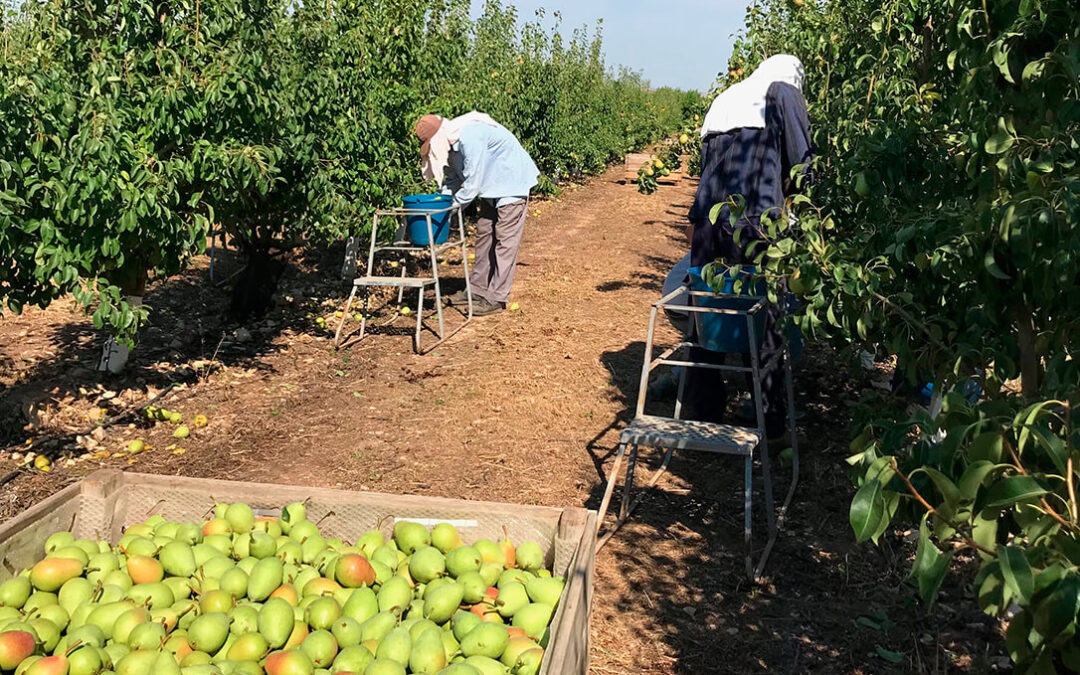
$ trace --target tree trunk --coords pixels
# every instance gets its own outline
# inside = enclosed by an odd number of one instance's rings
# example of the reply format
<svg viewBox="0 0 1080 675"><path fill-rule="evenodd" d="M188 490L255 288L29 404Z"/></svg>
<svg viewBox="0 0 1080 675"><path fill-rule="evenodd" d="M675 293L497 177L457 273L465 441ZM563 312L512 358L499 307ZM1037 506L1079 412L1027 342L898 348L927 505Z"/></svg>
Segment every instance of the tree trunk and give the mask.
<svg viewBox="0 0 1080 675"><path fill-rule="evenodd" d="M1039 383L1041 366L1039 357L1036 351L1036 333L1032 310L1025 305L1019 304L1012 308L1018 331L1018 346L1020 359L1021 381L1022 394L1025 400L1032 401L1037 397L1039 390Z"/></svg>
<svg viewBox="0 0 1080 675"><path fill-rule="evenodd" d="M233 289L229 312L230 318L242 322L265 315L272 305L277 286L285 267L284 263L273 256L268 248L250 244L244 247L247 263L239 275Z"/></svg>

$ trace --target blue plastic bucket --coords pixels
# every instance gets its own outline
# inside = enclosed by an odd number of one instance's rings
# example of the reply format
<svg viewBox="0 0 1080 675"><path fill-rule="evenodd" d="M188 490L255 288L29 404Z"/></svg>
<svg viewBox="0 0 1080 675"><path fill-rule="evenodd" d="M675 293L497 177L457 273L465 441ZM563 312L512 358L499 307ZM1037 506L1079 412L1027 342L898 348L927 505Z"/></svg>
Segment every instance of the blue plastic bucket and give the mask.
<svg viewBox="0 0 1080 675"><path fill-rule="evenodd" d="M708 350L724 353L750 353L750 348L746 315L710 314L700 314L698 342ZM755 285L745 279L756 272L756 267L742 267L736 278L725 273L721 293L736 295L735 285L737 278L745 280L738 294L746 296L765 296L767 291L765 281L760 278ZM747 311L758 301L751 297L737 297L695 297L695 303L699 306ZM788 346L793 360L799 360L803 351L803 342L801 334L796 327L792 325L788 338ZM692 290L714 292L701 275L701 268L695 267L689 270ZM764 308L754 316L755 335L759 349L764 339L766 312ZM789 311L795 310L789 296Z"/></svg>
<svg viewBox="0 0 1080 675"><path fill-rule="evenodd" d="M408 195L402 199L403 208L411 210L434 211L442 211L449 208L453 202L453 197L449 195L437 194ZM407 227L410 241L416 245L424 246L429 245L426 215L407 215ZM450 226L450 211L431 214L431 225L436 244L448 242Z"/></svg>

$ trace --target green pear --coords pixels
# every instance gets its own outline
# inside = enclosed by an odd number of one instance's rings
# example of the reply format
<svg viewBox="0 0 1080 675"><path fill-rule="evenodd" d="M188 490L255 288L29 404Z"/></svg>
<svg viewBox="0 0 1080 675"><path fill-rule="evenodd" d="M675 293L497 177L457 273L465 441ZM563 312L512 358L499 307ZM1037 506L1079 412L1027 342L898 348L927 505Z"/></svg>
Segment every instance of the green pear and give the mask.
<svg viewBox="0 0 1080 675"><path fill-rule="evenodd" d="M131 632L128 639L128 646L134 650L145 650L152 651L160 649L164 643L166 636L165 627L158 623L150 622L136 625Z"/></svg>
<svg viewBox="0 0 1080 675"><path fill-rule="evenodd" d="M235 640L230 647L227 656L229 660L236 661L258 661L266 654L269 649L268 641L260 634L256 632L236 636Z"/></svg>
<svg viewBox="0 0 1080 675"><path fill-rule="evenodd" d="M362 630L361 629L361 622L348 616L343 616L334 622L331 631L339 647L342 648L359 645L361 641Z"/></svg>
<svg viewBox="0 0 1080 675"><path fill-rule="evenodd" d="M466 635L483 622L483 618L472 612L463 610L459 610L452 616L452 630L454 635L458 640L462 640Z"/></svg>
<svg viewBox="0 0 1080 675"><path fill-rule="evenodd" d="M275 557L269 557L260 560L252 570L247 586L247 596L252 600L259 602L267 599L273 591L281 585L283 580L283 566L282 561Z"/></svg>
<svg viewBox="0 0 1080 675"><path fill-rule="evenodd" d="M516 637L510 639L499 660L506 666L512 668L517 664L519 658L524 652L538 647L532 639L525 637Z"/></svg>
<svg viewBox="0 0 1080 675"><path fill-rule="evenodd" d="M399 624L409 630L410 636L414 643L424 631L430 628L441 628L429 619L419 618L409 619Z"/></svg>
<svg viewBox="0 0 1080 675"><path fill-rule="evenodd" d="M354 590L347 601L342 607L342 615L354 619L361 624L377 614L380 610L378 601L375 593L370 587L361 587Z"/></svg>
<svg viewBox="0 0 1080 675"><path fill-rule="evenodd" d="M367 531L357 540L356 544L361 554L370 559L376 549L382 546L385 542L383 535L381 531L372 529Z"/></svg>
<svg viewBox="0 0 1080 675"><path fill-rule="evenodd" d="M363 675L406 675L406 669L398 662L394 660L382 659L376 659L369 664L363 672Z"/></svg>
<svg viewBox="0 0 1080 675"><path fill-rule="evenodd" d="M503 566L498 563L484 562L481 566L479 573L488 587L492 587L496 586L497 582L504 570Z"/></svg>
<svg viewBox="0 0 1080 675"><path fill-rule="evenodd" d="M61 628L48 619L38 617L31 619L29 623L33 628L45 652L50 652L54 649L61 638Z"/></svg>
<svg viewBox="0 0 1080 675"><path fill-rule="evenodd" d="M325 539L316 532L304 538L300 543L301 549L301 558L302 562L309 564L313 563L327 548ZM298 531L294 528L293 532Z"/></svg>
<svg viewBox="0 0 1080 675"><path fill-rule="evenodd" d="M369 562L375 574L375 584L382 586L381 585L394 576L394 570L381 562L373 560Z"/></svg>
<svg viewBox="0 0 1080 675"><path fill-rule="evenodd" d="M517 582L508 582L499 589L495 604L500 615L505 618L512 617L521 609L529 604L529 598L525 586Z"/></svg>
<svg viewBox="0 0 1080 675"><path fill-rule="evenodd" d="M148 623L151 619L151 613L144 607L140 606L129 609L118 616L114 622L112 628L112 639L121 644L129 644L129 637L136 627L142 624Z"/></svg>
<svg viewBox="0 0 1080 675"><path fill-rule="evenodd" d="M296 502L283 507L279 519L281 529L284 534L290 534L291 530L293 524L299 522L306 520L306 505L302 502Z"/></svg>
<svg viewBox="0 0 1080 675"><path fill-rule="evenodd" d="M267 533L256 531L250 534L249 552L250 556L257 559L261 559L273 556L277 553L278 548L276 540Z"/></svg>
<svg viewBox="0 0 1080 675"><path fill-rule="evenodd" d="M259 612L257 623L259 633L265 638L272 649L280 649L288 640L294 627L295 619L293 607L285 600L281 598L270 598L263 606Z"/></svg>
<svg viewBox="0 0 1080 675"><path fill-rule="evenodd" d="M69 559L78 560L82 566L86 566L89 561L89 555L85 549L72 545L71 546L61 547L48 556L55 559Z"/></svg>
<svg viewBox="0 0 1080 675"><path fill-rule="evenodd" d="M135 606L131 601L119 601L117 602L97 606L87 617L87 623L95 626L100 629L107 639L113 638L113 627L118 617Z"/></svg>
<svg viewBox="0 0 1080 675"><path fill-rule="evenodd" d="M259 610L251 606L238 606L229 611L230 627L230 632L235 635L241 636L250 633L258 632L258 624Z"/></svg>
<svg viewBox="0 0 1080 675"><path fill-rule="evenodd" d="M484 656L475 655L465 659L463 663L476 669L482 675L508 675L508 668L495 659Z"/></svg>
<svg viewBox="0 0 1080 675"><path fill-rule="evenodd" d="M482 539L475 542L473 546L481 555L484 562L499 564L500 568L505 567L505 555L495 542L488 539Z"/></svg>
<svg viewBox="0 0 1080 675"><path fill-rule="evenodd" d="M380 589L378 595L378 610L395 612L400 615L409 605L413 598L413 591L411 585L404 578L395 576L388 580Z"/></svg>
<svg viewBox="0 0 1080 675"><path fill-rule="evenodd" d="M67 628L70 622L69 615L65 609L58 605L51 605L37 609L37 617L49 620L61 630Z"/></svg>
<svg viewBox="0 0 1080 675"><path fill-rule="evenodd" d="M479 671L474 668L474 667L463 662L462 662L452 664L442 671L440 671L439 675L480 675Z"/></svg>
<svg viewBox="0 0 1080 675"><path fill-rule="evenodd" d="M527 571L516 569L503 571L495 585L499 590L507 583L515 582L524 585L536 576Z"/></svg>
<svg viewBox="0 0 1080 675"><path fill-rule="evenodd" d="M378 642L382 640L398 623L398 618L396 614L389 612L380 612L361 624L361 644L370 640Z"/></svg>
<svg viewBox="0 0 1080 675"><path fill-rule="evenodd" d="M115 669L116 675L143 675L149 673L156 673L155 666L159 653L155 651L147 650L141 651L131 651L116 662ZM169 660L172 660L170 655Z"/></svg>
<svg viewBox="0 0 1080 675"><path fill-rule="evenodd" d="M412 641L408 629L399 626L391 630L380 642L376 652L376 659L393 660L405 667L409 666L409 658L411 653Z"/></svg>
<svg viewBox="0 0 1080 675"><path fill-rule="evenodd" d="M482 556L478 550L471 546L464 546L453 549L446 556L446 569L450 574L456 578L461 576L469 572L479 572L483 562Z"/></svg>
<svg viewBox="0 0 1080 675"><path fill-rule="evenodd" d="M420 583L427 583L444 575L446 571L446 558L439 550L431 546L425 546L416 550L411 556L409 564L409 572L413 579Z"/></svg>
<svg viewBox="0 0 1080 675"><path fill-rule="evenodd" d="M410 672L416 674L435 675L447 665L447 660L442 638L443 631L436 626L432 626L421 632L412 645L409 660Z"/></svg>
<svg viewBox="0 0 1080 675"><path fill-rule="evenodd" d="M432 530L430 536L432 545L445 554L463 545L463 543L457 530L451 523L438 523Z"/></svg>
<svg viewBox="0 0 1080 675"><path fill-rule="evenodd" d="M463 601L467 604L476 604L484 599L486 592L489 587L479 572L468 572L457 577L457 582L461 584L464 590Z"/></svg>
<svg viewBox="0 0 1080 675"><path fill-rule="evenodd" d="M0 606L9 607L16 609L21 609L28 599L33 589L28 577L19 576L9 579L0 585Z"/></svg>
<svg viewBox="0 0 1080 675"><path fill-rule="evenodd" d="M300 646L300 650L310 658L314 666L320 668L330 668L338 652L339 647L337 642L331 633L325 630L317 630L311 632L305 637Z"/></svg>
<svg viewBox="0 0 1080 675"><path fill-rule="evenodd" d="M341 616L342 612L341 608L334 598L324 596L316 599L307 608L305 612L305 620L314 630L326 630L332 627L333 623Z"/></svg>
<svg viewBox="0 0 1080 675"><path fill-rule="evenodd" d="M547 628L553 616L554 609L551 605L543 603L530 603L516 612L513 616L512 625L523 629L529 637L539 641Z"/></svg>
<svg viewBox="0 0 1080 675"><path fill-rule="evenodd" d="M441 586L424 596L423 615L438 624L443 624L451 618L461 604L463 598L464 590L461 584L455 582Z"/></svg>
<svg viewBox="0 0 1080 675"><path fill-rule="evenodd" d="M235 598L243 598L246 596L248 581L248 575L236 566L223 574L219 581L221 591Z"/></svg>
<svg viewBox="0 0 1080 675"><path fill-rule="evenodd" d="M58 531L48 536L43 547L47 556L60 548L74 544L75 538L71 532L64 531Z"/></svg>
<svg viewBox="0 0 1080 675"><path fill-rule="evenodd" d="M375 659L374 655L365 647L357 645L343 647L339 652L332 665L331 672L335 673L344 672L350 672L356 674L362 674L370 663Z"/></svg>
<svg viewBox="0 0 1080 675"><path fill-rule="evenodd" d="M477 655L498 658L506 648L510 638L505 626L496 623L482 622L465 636L460 643L461 653L467 657Z"/></svg>
<svg viewBox="0 0 1080 675"><path fill-rule="evenodd" d="M153 609L166 608L172 605L176 599L169 586L161 582L151 583L137 584L127 591L127 597L139 605L147 606Z"/></svg>
<svg viewBox="0 0 1080 675"><path fill-rule="evenodd" d="M158 554L158 558L167 574L177 577L191 577L197 569L192 547L183 542L173 541L164 546Z"/></svg>
<svg viewBox="0 0 1080 675"><path fill-rule="evenodd" d="M229 524L231 530L236 533L243 533L250 532L253 527L255 518L252 508L246 504L239 503L229 505L224 514L224 518Z"/></svg>
<svg viewBox="0 0 1080 675"><path fill-rule="evenodd" d="M525 585L530 598L533 602L544 603L554 607L558 604L565 586L565 581L564 577L543 578L539 577L528 580Z"/></svg>
<svg viewBox="0 0 1080 675"><path fill-rule="evenodd" d="M90 645L81 644L67 654L69 675L98 675L104 668L103 652L100 648Z"/></svg>
<svg viewBox="0 0 1080 675"><path fill-rule="evenodd" d="M293 541L289 541L279 545L275 556L286 564L292 564L294 565L302 563L303 551L300 544Z"/></svg>
<svg viewBox="0 0 1080 675"><path fill-rule="evenodd" d="M59 590L57 594L59 606L69 613L73 612L75 608L91 599L95 592L94 585L86 579L81 577L76 577L64 583Z"/></svg>
<svg viewBox="0 0 1080 675"><path fill-rule="evenodd" d="M394 539L399 549L409 555L422 547L430 545L431 541L429 532L424 526L418 523L407 521L398 521L394 527Z"/></svg>
<svg viewBox="0 0 1080 675"><path fill-rule="evenodd" d="M67 637L71 645L77 642L86 645L91 645L98 648L104 647L107 638L102 630L96 626L90 625L85 625L69 630Z"/></svg>
<svg viewBox="0 0 1080 675"><path fill-rule="evenodd" d="M385 565L391 569L396 570L399 563L398 550L394 548L391 541L376 548L372 553L370 557L371 562L378 562Z"/></svg>
<svg viewBox="0 0 1080 675"><path fill-rule="evenodd" d="M521 653L513 669L513 675L537 675L541 665L544 653L544 650L538 647L534 647Z"/></svg>
<svg viewBox="0 0 1080 675"><path fill-rule="evenodd" d="M222 613L211 613L198 616L191 624L188 630L188 639L193 649L210 653L216 653L225 643L229 635L229 626L227 614Z"/></svg>
<svg viewBox="0 0 1080 675"><path fill-rule="evenodd" d="M516 563L519 568L531 571L539 570L544 567L545 558L543 552L538 544L533 541L528 541L519 545L516 550Z"/></svg>
<svg viewBox="0 0 1080 675"><path fill-rule="evenodd" d="M317 526L310 521L306 520L293 522L288 536L291 540L299 544L304 542L307 539L316 536L321 536Z"/></svg>

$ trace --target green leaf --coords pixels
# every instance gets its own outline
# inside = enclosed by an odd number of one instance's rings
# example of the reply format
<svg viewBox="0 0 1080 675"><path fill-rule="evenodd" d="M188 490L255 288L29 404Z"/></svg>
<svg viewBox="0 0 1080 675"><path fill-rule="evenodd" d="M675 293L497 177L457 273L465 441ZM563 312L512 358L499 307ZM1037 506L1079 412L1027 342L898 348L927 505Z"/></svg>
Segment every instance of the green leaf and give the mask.
<svg viewBox="0 0 1080 675"><path fill-rule="evenodd" d="M996 549L997 544L998 522L999 511L988 509L977 514L972 521L972 539L981 546L986 549L992 551ZM985 560L992 559L989 554L979 551L979 555Z"/></svg>
<svg viewBox="0 0 1080 675"><path fill-rule="evenodd" d="M905 658L904 654L894 651L889 650L879 645L875 645L875 651L878 656L892 664L897 664L902 662Z"/></svg>
<svg viewBox="0 0 1080 675"><path fill-rule="evenodd" d="M944 500L950 509L955 509L963 497L956 485L947 477L938 470L928 466L924 466L915 470L912 475L919 472L926 474L931 480L941 493Z"/></svg>
<svg viewBox="0 0 1080 675"><path fill-rule="evenodd" d="M987 153L993 155L999 155L1004 153L1010 149L1015 143L1015 139L1003 130L998 130L984 143L984 148Z"/></svg>
<svg viewBox="0 0 1080 675"><path fill-rule="evenodd" d="M928 523L929 512L923 516L920 526L920 534L916 554L911 573L912 577L916 579L920 598L928 605L932 605L936 598L941 585L947 573L953 556L952 552L943 555L930 538Z"/></svg>
<svg viewBox="0 0 1080 675"><path fill-rule="evenodd" d="M960 479L958 489L961 499L972 501L976 498L979 489L986 478L994 469L1007 465L998 465L985 460L977 460L968 465Z"/></svg>
<svg viewBox="0 0 1080 675"><path fill-rule="evenodd" d="M885 512L885 504L882 493L882 484L876 480L870 480L863 484L855 494L850 508L849 519L856 536L857 541L864 542L870 539L878 529Z"/></svg>
<svg viewBox="0 0 1080 675"><path fill-rule="evenodd" d="M1017 475L1001 479L990 486L987 492L987 508L1007 508L1019 503L1024 503L1034 501L1049 493L1036 479L1029 475Z"/></svg>
<svg viewBox="0 0 1080 675"><path fill-rule="evenodd" d="M968 449L967 453L969 458L972 462L985 461L995 464L1000 462L1004 454L1004 439L1001 433L996 431L982 433L973 440Z"/></svg>
<svg viewBox="0 0 1080 675"><path fill-rule="evenodd" d="M1003 280L1008 280L1012 278L1000 269L997 263L992 249L988 249L985 253L983 263L988 272L995 278Z"/></svg>
<svg viewBox="0 0 1080 675"><path fill-rule="evenodd" d="M1049 593L1032 607L1033 620L1034 628L1047 640L1052 640L1075 623L1080 604L1080 580L1075 574L1071 574L1054 585Z"/></svg>
<svg viewBox="0 0 1080 675"><path fill-rule="evenodd" d="M1011 546L999 546L997 551L1003 577L1006 583L1016 595L1026 602L1030 599L1034 591L1034 574L1027 558L1019 547Z"/></svg>

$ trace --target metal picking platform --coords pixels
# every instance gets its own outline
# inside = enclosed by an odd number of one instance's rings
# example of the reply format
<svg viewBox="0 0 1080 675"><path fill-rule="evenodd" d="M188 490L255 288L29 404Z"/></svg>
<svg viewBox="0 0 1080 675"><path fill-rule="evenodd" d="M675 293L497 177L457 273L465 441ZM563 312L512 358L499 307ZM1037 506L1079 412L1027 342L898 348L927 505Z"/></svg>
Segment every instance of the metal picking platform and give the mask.
<svg viewBox="0 0 1080 675"><path fill-rule="evenodd" d="M764 364L760 360L756 332L757 314L766 308L766 298L695 291L688 285L666 295L652 307L646 343L635 418L621 433L617 453L599 510L598 536L609 507L624 457L628 459L618 519L597 543L600 549L627 520L648 489L655 487L667 469L674 451L680 450L729 455L743 458L743 483L745 562L747 575L754 583L761 576L793 497L800 475L790 354L786 342L779 356ZM726 314L729 320L745 320L749 347L750 367L699 362L674 357L679 351L699 345L692 341L682 341L653 358L655 324L660 311L670 307L690 313L696 327L695 334L701 335L701 320ZM756 427L748 427L681 419L687 371L690 367L750 374L756 410ZM762 395L763 377L783 367L787 392L787 416L792 446L792 481L778 514L775 510ZM662 366L681 366L673 418L646 414L645 410L650 373ZM755 566L753 558L752 534L753 473L755 454L760 462L768 537ZM659 467L636 498L631 502L639 447L653 447L664 451ZM731 309L705 305L728 297L737 298L744 306ZM690 298L689 306L677 305L674 301L685 292Z"/></svg>
<svg viewBox="0 0 1080 675"><path fill-rule="evenodd" d="M343 329L358 290L363 288L363 307L358 340L362 340L366 334L370 303L370 292L373 287L398 288L397 304L402 305L405 288L417 289L416 326L413 341L413 350L419 354L425 354L458 332L473 319L473 299L470 282L464 218L461 207L455 204L445 209L433 210L398 208L378 211L374 214L368 258L365 276L357 276L352 283L352 288L341 319L335 333L334 348L340 347ZM442 253L460 247L467 302L467 312L455 307L464 317L465 321L447 334L444 322L441 281L439 274L439 257ZM392 244L379 246L377 242L381 219L403 220L415 216L425 216L429 244L425 245L413 244L407 241L396 241ZM437 319L437 330L431 329L439 339L425 349L421 349L421 336L425 327L424 315L425 295L429 288L434 291L434 302ZM433 229L432 216L447 214L456 222L456 237L436 245ZM401 276L385 276L373 275L376 256L384 253L397 253ZM431 276L407 277L407 263L409 258L426 257L430 262ZM355 246L349 245L346 254L346 269L355 268Z"/></svg>

